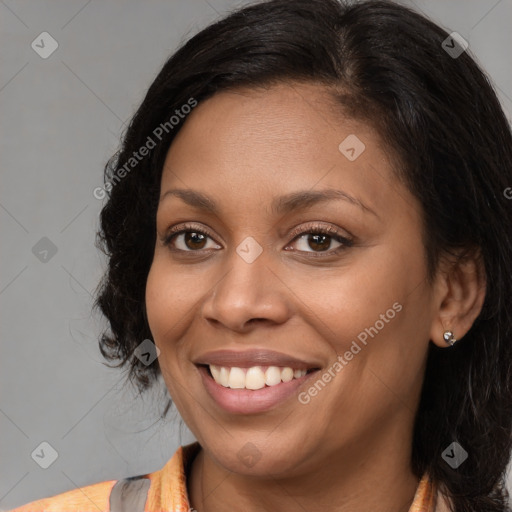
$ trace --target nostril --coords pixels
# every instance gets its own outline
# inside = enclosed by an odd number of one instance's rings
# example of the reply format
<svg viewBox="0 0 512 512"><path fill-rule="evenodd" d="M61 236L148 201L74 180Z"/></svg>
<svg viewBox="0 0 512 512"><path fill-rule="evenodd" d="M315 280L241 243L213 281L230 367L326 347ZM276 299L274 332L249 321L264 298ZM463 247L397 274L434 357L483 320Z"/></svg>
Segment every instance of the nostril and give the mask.
<svg viewBox="0 0 512 512"><path fill-rule="evenodd" d="M248 323L255 323L263 321L265 321L265 319L263 318L256 318L249 320Z"/></svg>

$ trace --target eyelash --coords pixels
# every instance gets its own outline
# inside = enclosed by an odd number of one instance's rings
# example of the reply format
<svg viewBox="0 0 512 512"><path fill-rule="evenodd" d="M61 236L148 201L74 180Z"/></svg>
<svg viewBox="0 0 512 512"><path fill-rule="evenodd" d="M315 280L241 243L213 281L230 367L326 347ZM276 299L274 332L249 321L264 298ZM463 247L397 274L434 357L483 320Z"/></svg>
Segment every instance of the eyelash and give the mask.
<svg viewBox="0 0 512 512"><path fill-rule="evenodd" d="M304 235L313 234L325 235L342 244L341 246L333 250L319 252L299 251L299 252L308 254L308 257L321 258L336 255L342 252L353 245L353 240L348 237L340 235L338 231L330 226L313 225L309 225L300 229L294 229L289 236L293 237L292 242ZM184 224L172 228L168 234L162 240L164 246L169 246L174 238L180 235L188 232L192 232L207 236L213 240L215 238L206 230L198 227L192 224ZM186 251L179 249L171 249L180 252L187 252L194 253L201 252L201 250L193 251L194 250Z"/></svg>

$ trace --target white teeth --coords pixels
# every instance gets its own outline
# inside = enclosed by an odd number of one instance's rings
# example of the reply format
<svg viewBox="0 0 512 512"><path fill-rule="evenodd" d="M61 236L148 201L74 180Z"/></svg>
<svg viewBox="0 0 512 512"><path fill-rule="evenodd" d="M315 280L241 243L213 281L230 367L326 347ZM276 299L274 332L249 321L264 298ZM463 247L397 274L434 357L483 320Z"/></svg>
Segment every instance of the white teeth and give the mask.
<svg viewBox="0 0 512 512"><path fill-rule="evenodd" d="M220 372L221 374L219 367L218 367L214 365L210 365L210 370L216 382L220 382Z"/></svg>
<svg viewBox="0 0 512 512"><path fill-rule="evenodd" d="M229 387L229 368L224 367L220 367L220 377L218 381L216 381L225 387Z"/></svg>
<svg viewBox="0 0 512 512"><path fill-rule="evenodd" d="M308 372L304 369L293 369L289 367L284 367L270 366L265 371L259 366L247 368L231 367L221 367L214 365L209 365L211 373L215 381L222 386L234 389L247 389L256 390L268 386L273 386L283 382L288 382L295 378L299 378L303 376Z"/></svg>
<svg viewBox="0 0 512 512"><path fill-rule="evenodd" d="M294 371L292 368L286 367L281 371L281 379L283 382L287 382L291 381L294 377Z"/></svg>
<svg viewBox="0 0 512 512"><path fill-rule="evenodd" d="M245 378L245 388L255 390L263 388L265 385L265 375L260 367L250 367L247 371Z"/></svg>
<svg viewBox="0 0 512 512"><path fill-rule="evenodd" d="M278 367L274 366L271 366L266 370L265 375L265 382L268 386L272 386L280 383L281 381L281 371Z"/></svg>
<svg viewBox="0 0 512 512"><path fill-rule="evenodd" d="M240 389L245 387L245 372L240 368L236 367L232 367L229 374L229 387L233 389Z"/></svg>

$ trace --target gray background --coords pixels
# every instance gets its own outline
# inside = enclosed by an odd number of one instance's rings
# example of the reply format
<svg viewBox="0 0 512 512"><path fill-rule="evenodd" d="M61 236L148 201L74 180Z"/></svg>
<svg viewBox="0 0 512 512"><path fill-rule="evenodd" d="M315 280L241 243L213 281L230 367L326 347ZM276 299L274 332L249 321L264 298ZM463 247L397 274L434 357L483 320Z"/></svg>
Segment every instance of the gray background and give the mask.
<svg viewBox="0 0 512 512"><path fill-rule="evenodd" d="M158 421L166 390L139 399L133 390L121 386L125 373L105 367L96 341L104 321L91 311L92 295L106 264L93 244L102 202L93 197L94 188L102 185L102 169L109 156L115 151L124 123L130 118L159 69L178 44L232 8L245 3L225 0L73 1L0 0L1 47L0 86L2 188L0 192L1 257L0 296L2 354L0 360L0 434L0 511L88 484L159 470L179 446L194 440L175 412L167 422ZM447 28L459 32L469 43L470 49L492 77L509 120L512 101L511 29L512 0L480 0L422 1L408 2ZM30 45L44 31L49 32L60 46L48 59L41 58ZM52 465L43 470L30 455L45 440L59 455Z"/></svg>

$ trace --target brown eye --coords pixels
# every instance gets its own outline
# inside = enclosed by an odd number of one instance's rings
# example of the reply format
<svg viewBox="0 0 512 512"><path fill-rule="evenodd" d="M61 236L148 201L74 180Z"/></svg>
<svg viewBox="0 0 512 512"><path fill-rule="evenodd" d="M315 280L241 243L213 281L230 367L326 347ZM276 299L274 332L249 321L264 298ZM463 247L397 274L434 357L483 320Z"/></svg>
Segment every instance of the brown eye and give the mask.
<svg viewBox="0 0 512 512"><path fill-rule="evenodd" d="M197 249L203 249L207 238L206 236L200 233L194 232L184 232L184 242L187 247L192 250Z"/></svg>
<svg viewBox="0 0 512 512"><path fill-rule="evenodd" d="M186 252L193 252L215 248L221 248L218 244L214 243L212 237L206 232L198 229L193 226L182 226L182 229L175 228L164 240L164 245L169 246L172 250ZM207 246L209 242L211 246Z"/></svg>
<svg viewBox="0 0 512 512"><path fill-rule="evenodd" d="M332 240L332 237L322 234L311 234L307 236L307 242L309 247L315 250L323 251L328 250Z"/></svg>
<svg viewBox="0 0 512 512"><path fill-rule="evenodd" d="M333 236L321 233L310 233L299 236L296 241L302 242L302 249L299 244L298 250L309 252L308 249L312 250L314 252L323 252L328 251L331 247L333 240ZM342 243L337 241L333 242L340 244L338 246L342 245Z"/></svg>
<svg viewBox="0 0 512 512"><path fill-rule="evenodd" d="M331 227L317 226L312 226L297 233L297 230L291 235L296 234L292 244L297 245L297 251L311 254L312 256L316 256L315 252L321 257L323 252L326 256L336 254L353 245L353 241L351 239L341 235L338 231ZM339 244L333 248L332 243Z"/></svg>

